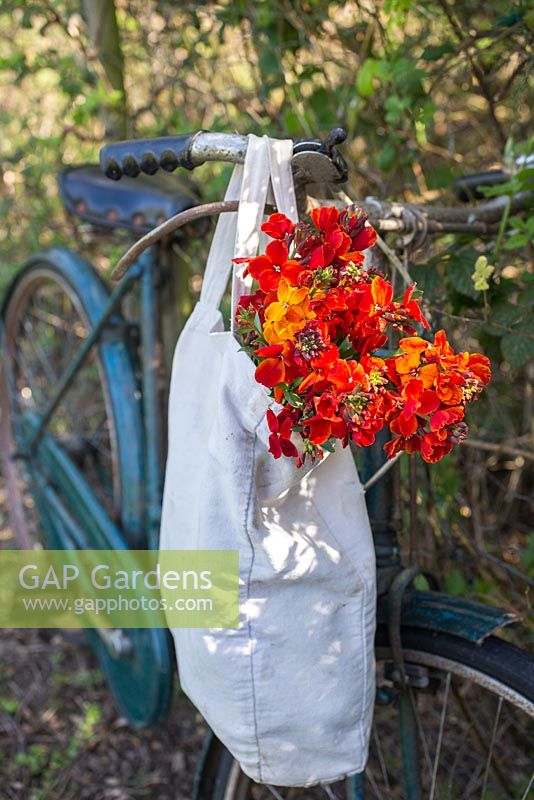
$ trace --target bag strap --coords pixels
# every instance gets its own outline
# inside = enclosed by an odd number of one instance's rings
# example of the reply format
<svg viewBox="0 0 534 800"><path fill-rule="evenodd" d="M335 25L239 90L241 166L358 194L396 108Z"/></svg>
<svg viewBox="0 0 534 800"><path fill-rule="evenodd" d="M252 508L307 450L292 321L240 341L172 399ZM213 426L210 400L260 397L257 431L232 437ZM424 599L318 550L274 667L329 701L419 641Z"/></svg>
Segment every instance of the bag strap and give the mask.
<svg viewBox="0 0 534 800"><path fill-rule="evenodd" d="M200 302L214 309L219 308L228 280L235 243L237 224L237 212L228 212L220 215L216 226L206 264L200 296ZM225 194L225 200L239 200L242 182L243 170L243 165L236 165L233 172Z"/></svg>
<svg viewBox="0 0 534 800"><path fill-rule="evenodd" d="M291 170L292 140L277 140L249 135L247 151L244 165L235 168L225 196L227 200L239 199L239 209L237 213L226 213L219 218L207 261L200 300L215 308L219 308L233 265L232 296L232 331L237 303L241 295L250 291L252 280L243 278L244 265L240 264L232 265L232 258L250 258L257 254L260 235L260 228L268 195L273 195L279 210L295 221L297 217L296 201Z"/></svg>

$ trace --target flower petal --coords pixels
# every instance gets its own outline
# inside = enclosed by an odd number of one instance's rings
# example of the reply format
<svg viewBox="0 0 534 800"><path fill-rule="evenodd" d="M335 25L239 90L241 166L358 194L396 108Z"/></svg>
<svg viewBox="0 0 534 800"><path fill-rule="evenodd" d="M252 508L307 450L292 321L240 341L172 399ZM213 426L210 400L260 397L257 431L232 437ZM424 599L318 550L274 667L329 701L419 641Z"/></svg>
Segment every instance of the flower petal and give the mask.
<svg viewBox="0 0 534 800"><path fill-rule="evenodd" d="M277 358L269 358L260 363L256 369L255 374L256 381L269 388L271 388L284 381L285 367L282 360Z"/></svg>

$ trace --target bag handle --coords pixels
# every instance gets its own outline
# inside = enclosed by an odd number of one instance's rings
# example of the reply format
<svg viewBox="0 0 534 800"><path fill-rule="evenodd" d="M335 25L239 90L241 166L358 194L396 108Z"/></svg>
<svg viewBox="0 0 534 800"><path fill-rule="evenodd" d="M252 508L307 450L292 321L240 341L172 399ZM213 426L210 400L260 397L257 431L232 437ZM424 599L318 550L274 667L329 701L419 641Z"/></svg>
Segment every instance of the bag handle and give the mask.
<svg viewBox="0 0 534 800"><path fill-rule="evenodd" d="M231 270L233 275L232 286L232 331L234 323L235 309L240 296L250 290L251 279L243 279L244 265L232 265L233 257L250 258L257 254L260 235L260 228L268 195L273 194L279 211L296 221L297 217L296 201L291 170L292 140L273 140L266 136L260 138L251 134L248 138L248 145L244 165L235 167L225 197L226 201L239 199L239 212L226 213L219 218L207 261L200 299L202 303L219 308Z"/></svg>

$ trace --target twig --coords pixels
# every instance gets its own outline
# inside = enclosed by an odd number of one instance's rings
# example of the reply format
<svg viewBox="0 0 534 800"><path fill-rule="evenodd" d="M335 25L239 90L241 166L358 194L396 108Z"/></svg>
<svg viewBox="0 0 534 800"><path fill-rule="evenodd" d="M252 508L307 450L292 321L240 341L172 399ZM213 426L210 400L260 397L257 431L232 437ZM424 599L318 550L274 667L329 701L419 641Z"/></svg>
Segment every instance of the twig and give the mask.
<svg viewBox="0 0 534 800"><path fill-rule="evenodd" d="M470 64L472 72L487 103L489 112L500 142L502 148L504 148L506 141L506 137L496 115L493 94L487 85L484 73L470 51L469 46L463 44L464 37L461 27L453 15L447 3L447 0L437 0L444 13L460 45L466 54Z"/></svg>
<svg viewBox="0 0 534 800"><path fill-rule="evenodd" d="M402 451L395 455L392 459L388 459L363 485L363 490L366 491L369 489L389 471L399 459L402 455Z"/></svg>
<svg viewBox="0 0 534 800"><path fill-rule="evenodd" d="M414 282L404 265L395 253L378 234L376 243L378 246L391 262L394 267L401 275L406 283L409 285L413 284Z"/></svg>
<svg viewBox="0 0 534 800"><path fill-rule="evenodd" d="M495 93L495 100L498 102L502 100L510 89L513 83L518 76L524 69L530 60L530 56L527 55L521 60L504 85L499 92Z"/></svg>
<svg viewBox="0 0 534 800"><path fill-rule="evenodd" d="M512 447L503 443L497 443L487 442L477 439L469 438L462 442L462 445L490 452L501 453L517 457L521 457L530 460L534 460L534 452Z"/></svg>
<svg viewBox="0 0 534 800"><path fill-rule="evenodd" d="M458 315L453 314L439 307L435 307L435 311L450 318L470 324L483 324L484 320L477 318ZM501 324L489 319L489 323L494 327L496 327L508 332L515 333L526 338L534 339L534 334L523 331L518 331L512 327Z"/></svg>

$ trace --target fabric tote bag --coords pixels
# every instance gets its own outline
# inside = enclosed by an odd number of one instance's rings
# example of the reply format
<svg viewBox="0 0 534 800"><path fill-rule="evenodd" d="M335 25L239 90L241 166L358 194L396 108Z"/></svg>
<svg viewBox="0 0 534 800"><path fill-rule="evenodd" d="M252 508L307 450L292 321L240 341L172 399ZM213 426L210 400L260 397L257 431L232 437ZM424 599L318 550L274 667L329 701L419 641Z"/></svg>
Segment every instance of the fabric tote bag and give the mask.
<svg viewBox="0 0 534 800"><path fill-rule="evenodd" d="M239 212L221 215L212 243L199 300L178 341L174 355L169 406L169 437L160 549L239 550L240 569L240 624L238 629L173 629L181 686L248 775L256 781L285 786L301 786L333 781L365 769L374 698L375 559L363 490L349 449L340 448L307 471L295 467L291 459L274 460L268 452L266 410L278 408L254 378L255 367L231 331L225 331L219 307L231 274L234 300L247 289L231 259L252 256L257 252L266 201L273 195L279 211L296 220L296 205L290 165L293 143L250 136L245 164L236 167L225 198L240 201Z"/></svg>

